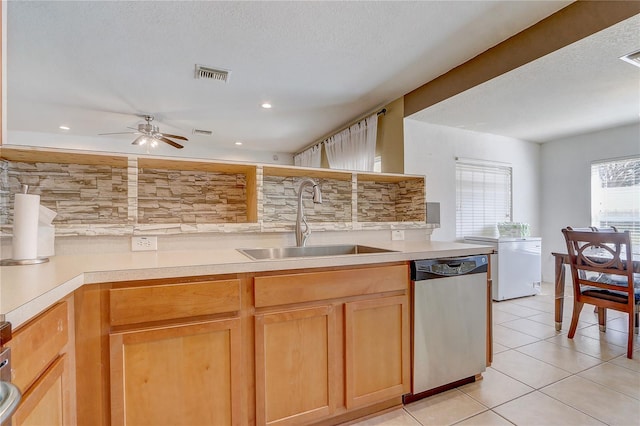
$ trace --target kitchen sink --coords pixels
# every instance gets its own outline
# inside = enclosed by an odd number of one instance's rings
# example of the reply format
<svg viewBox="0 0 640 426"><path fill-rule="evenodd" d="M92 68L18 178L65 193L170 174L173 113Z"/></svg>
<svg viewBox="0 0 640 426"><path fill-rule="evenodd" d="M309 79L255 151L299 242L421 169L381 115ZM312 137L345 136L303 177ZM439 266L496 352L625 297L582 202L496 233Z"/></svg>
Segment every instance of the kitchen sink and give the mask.
<svg viewBox="0 0 640 426"><path fill-rule="evenodd" d="M395 252L393 250L383 249L374 247L359 245L333 245L329 246L316 246L294 247L270 248L242 249L237 249L238 251L254 260L281 259L304 257L333 256L340 255L350 255Z"/></svg>

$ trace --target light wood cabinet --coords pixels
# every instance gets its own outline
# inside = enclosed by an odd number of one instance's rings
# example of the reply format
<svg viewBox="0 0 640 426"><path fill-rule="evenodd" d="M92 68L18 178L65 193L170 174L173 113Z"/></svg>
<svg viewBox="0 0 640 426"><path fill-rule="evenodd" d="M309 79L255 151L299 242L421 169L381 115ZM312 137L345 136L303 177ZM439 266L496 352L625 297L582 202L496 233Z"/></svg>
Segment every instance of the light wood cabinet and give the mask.
<svg viewBox="0 0 640 426"><path fill-rule="evenodd" d="M408 298L404 296L397 296L370 300L365 300L345 303L345 341L346 407L349 409L366 405L410 392L410 341Z"/></svg>
<svg viewBox="0 0 640 426"><path fill-rule="evenodd" d="M109 319L111 330L109 337L110 391L111 425L202 425L240 425L241 365L242 356L240 328L240 281L237 279L202 281L203 282L128 286L109 289Z"/></svg>
<svg viewBox="0 0 640 426"><path fill-rule="evenodd" d="M410 391L409 273L407 264L263 276L255 277L256 395L256 424L263 425L305 424L324 421L330 423L349 420L349 413L399 398Z"/></svg>
<svg viewBox="0 0 640 426"><path fill-rule="evenodd" d="M220 425L239 424L240 366L241 353L240 344L240 319L229 319L114 333L110 334L111 398L112 425L140 425L144 424L161 425L197 425L201 424Z"/></svg>
<svg viewBox="0 0 640 426"><path fill-rule="evenodd" d="M69 333L73 307L72 301L63 300L16 330L12 338L7 344L12 350L12 382L21 390L23 397L13 417L13 426L41 425L54 426L75 423L75 388L74 381L75 375L69 363L74 359L73 344L73 333Z"/></svg>
<svg viewBox="0 0 640 426"><path fill-rule="evenodd" d="M63 355L59 357L23 396L23 400L13 416L13 424L16 426L40 426L44 425L51 426L61 426L66 424L70 424L64 412L64 407L68 402L64 391L69 387L66 379L68 370L67 357Z"/></svg>
<svg viewBox="0 0 640 426"><path fill-rule="evenodd" d="M256 326L256 416L258 424L279 425L302 424L332 415L336 407L336 351L335 313L332 306L317 307L257 315L255 320Z"/></svg>
<svg viewBox="0 0 640 426"><path fill-rule="evenodd" d="M240 281L235 279L217 280L192 283L183 283L160 285L152 285L110 289L109 294L110 311L109 316L111 326L120 326L132 324L155 322L165 320L177 320L199 316L239 311L240 307Z"/></svg>
<svg viewBox="0 0 640 426"><path fill-rule="evenodd" d="M78 408L78 425L243 425L340 424L400 405L404 394L409 392L409 266L405 261L385 264L151 280L110 283L84 287L75 292Z"/></svg>

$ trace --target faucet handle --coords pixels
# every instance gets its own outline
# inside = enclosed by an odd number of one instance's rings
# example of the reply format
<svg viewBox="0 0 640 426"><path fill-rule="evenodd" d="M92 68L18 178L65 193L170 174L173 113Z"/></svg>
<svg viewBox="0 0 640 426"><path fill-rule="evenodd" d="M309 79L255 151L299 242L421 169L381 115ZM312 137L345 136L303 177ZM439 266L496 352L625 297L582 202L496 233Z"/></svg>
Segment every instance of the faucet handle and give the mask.
<svg viewBox="0 0 640 426"><path fill-rule="evenodd" d="M310 236L311 232L310 228L306 220L306 216L303 216L302 218L302 222L304 225L304 229L302 232L302 246L304 246L308 237Z"/></svg>

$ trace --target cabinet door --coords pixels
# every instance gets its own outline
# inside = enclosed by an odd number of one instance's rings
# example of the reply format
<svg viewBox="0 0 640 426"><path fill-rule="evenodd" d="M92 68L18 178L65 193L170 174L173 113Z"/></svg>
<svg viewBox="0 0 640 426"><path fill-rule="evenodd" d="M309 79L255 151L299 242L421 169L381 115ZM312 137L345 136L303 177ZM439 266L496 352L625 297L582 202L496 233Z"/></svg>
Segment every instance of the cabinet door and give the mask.
<svg viewBox="0 0 640 426"><path fill-rule="evenodd" d="M43 373L24 395L22 400L12 419L14 426L45 425L50 426L60 426L71 423L65 416L68 411L65 406L70 401L67 401L68 396L65 392L67 376L67 357L64 355L57 358L53 364Z"/></svg>
<svg viewBox="0 0 640 426"><path fill-rule="evenodd" d="M336 403L336 347L335 312L332 306L324 306L256 315L256 417L258 425L270 424L302 424L334 414Z"/></svg>
<svg viewBox="0 0 640 426"><path fill-rule="evenodd" d="M408 301L407 295L345 303L345 355L346 407L351 409L402 395L410 391L410 339Z"/></svg>
<svg viewBox="0 0 640 426"><path fill-rule="evenodd" d="M229 319L110 334L111 368L111 397L112 425L224 425L240 423L240 332L240 319Z"/></svg>

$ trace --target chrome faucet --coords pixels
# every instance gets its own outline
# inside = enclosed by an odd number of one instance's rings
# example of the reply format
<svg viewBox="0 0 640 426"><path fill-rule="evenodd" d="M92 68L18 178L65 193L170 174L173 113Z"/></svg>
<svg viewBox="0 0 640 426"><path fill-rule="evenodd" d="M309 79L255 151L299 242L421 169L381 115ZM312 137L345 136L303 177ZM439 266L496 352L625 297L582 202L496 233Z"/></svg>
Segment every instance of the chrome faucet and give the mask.
<svg viewBox="0 0 640 426"><path fill-rule="evenodd" d="M322 195L320 189L320 185L310 178L305 178L300 183L298 190L298 194L297 215L295 231L296 239L296 244L299 248L305 246L307 240L311 233L311 231L306 221L303 209L302 200L302 195L303 191L306 187L311 186L313 193L313 202L317 204L322 204ZM304 232L302 229L302 224L304 224Z"/></svg>

